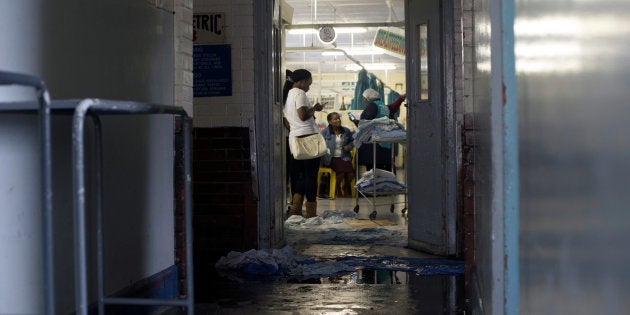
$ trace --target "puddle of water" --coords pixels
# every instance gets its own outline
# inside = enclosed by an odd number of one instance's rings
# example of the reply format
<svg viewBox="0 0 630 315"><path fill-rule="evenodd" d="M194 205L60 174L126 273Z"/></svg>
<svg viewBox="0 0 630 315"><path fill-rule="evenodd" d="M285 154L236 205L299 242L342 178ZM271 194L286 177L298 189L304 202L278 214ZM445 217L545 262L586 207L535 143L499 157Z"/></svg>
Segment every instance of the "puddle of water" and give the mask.
<svg viewBox="0 0 630 315"><path fill-rule="evenodd" d="M342 272L330 275L322 275L311 277L257 276L248 275L241 279L228 278L223 274L215 274L202 283L196 282L196 301L208 310L205 314L219 313L232 314L356 314L462 314L463 275L424 275L413 272L365 268L359 268L352 271Z"/></svg>
<svg viewBox="0 0 630 315"><path fill-rule="evenodd" d="M343 309L343 314L354 314L345 310L361 310L379 314L438 314L450 309L447 313L457 314L461 306L461 288L463 284L464 262L444 259L387 256L373 257L332 255L326 258L301 255L288 246L282 249L270 250L253 250L243 253L233 252L222 258L215 268L209 267L207 276L196 275L195 299L199 303L205 303L210 313L215 313L219 310L230 310L240 314L288 314L305 313L332 314Z"/></svg>
<svg viewBox="0 0 630 315"><path fill-rule="evenodd" d="M412 272L398 271L378 269L363 269L363 268L351 272L338 274L334 275L300 280L294 279L288 279L286 283L300 283L323 284L346 284L350 285L355 284L377 284L400 285L407 285L416 282L423 281L423 278L428 276L419 274Z"/></svg>

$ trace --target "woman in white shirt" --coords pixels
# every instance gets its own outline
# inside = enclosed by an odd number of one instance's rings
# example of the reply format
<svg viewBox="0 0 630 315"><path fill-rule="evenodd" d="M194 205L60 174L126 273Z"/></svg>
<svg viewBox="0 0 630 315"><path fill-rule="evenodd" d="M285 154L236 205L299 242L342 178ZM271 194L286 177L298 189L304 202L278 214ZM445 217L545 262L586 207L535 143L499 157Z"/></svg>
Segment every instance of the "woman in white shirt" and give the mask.
<svg viewBox="0 0 630 315"><path fill-rule="evenodd" d="M287 81L284 86L283 94L285 101L284 112L284 122L288 125L289 131L289 137L302 137L318 133L320 133L314 118L314 112L323 110L323 105L319 104L312 105L306 94L312 83L312 75L308 70L302 69L298 69L287 76ZM306 217L308 218L317 216L316 210L317 206L316 196L317 190L317 175L320 163L320 157L312 159L304 160L293 160L292 176L295 176L291 184L295 183L295 187L291 187L292 193L292 202L290 211L290 215L302 215L302 204L306 196Z"/></svg>

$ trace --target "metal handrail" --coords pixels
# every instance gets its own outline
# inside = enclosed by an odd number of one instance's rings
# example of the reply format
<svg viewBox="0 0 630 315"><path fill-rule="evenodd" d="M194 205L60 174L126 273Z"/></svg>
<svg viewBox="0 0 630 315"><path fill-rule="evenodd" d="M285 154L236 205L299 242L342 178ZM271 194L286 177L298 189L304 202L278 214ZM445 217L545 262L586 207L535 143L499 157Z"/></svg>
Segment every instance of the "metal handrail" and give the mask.
<svg viewBox="0 0 630 315"><path fill-rule="evenodd" d="M53 198L52 185L52 164L51 141L50 112L50 98L45 82L35 76L11 72L0 71L0 85L17 85L35 88L39 105L38 110L39 114L41 163L41 175L42 179L41 186L42 226L43 275L44 314L54 314L55 306L54 283L54 251L52 214L53 210L52 202ZM20 111L21 107L9 106L4 110L15 111Z"/></svg>

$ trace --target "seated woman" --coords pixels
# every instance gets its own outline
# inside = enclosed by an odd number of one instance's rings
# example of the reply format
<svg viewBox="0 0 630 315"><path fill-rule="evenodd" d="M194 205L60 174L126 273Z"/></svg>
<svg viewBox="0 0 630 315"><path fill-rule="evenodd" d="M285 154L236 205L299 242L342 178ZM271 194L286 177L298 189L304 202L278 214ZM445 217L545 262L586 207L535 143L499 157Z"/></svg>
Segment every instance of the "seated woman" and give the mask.
<svg viewBox="0 0 630 315"><path fill-rule="evenodd" d="M332 112L327 115L328 127L322 130L322 135L325 140L330 153L326 155L322 158L322 164L332 169L336 174L336 184L337 190L335 194L341 197L351 197L351 182L355 176L351 153L354 147L352 134L348 128L341 126L341 120L340 115L336 112ZM345 185L342 189L341 183L345 178Z"/></svg>

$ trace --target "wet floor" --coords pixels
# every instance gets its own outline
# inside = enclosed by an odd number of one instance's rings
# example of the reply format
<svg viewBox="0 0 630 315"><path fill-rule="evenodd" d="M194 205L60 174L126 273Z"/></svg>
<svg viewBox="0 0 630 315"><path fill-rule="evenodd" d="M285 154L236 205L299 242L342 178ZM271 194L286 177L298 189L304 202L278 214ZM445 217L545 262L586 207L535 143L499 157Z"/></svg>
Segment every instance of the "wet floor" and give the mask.
<svg viewBox="0 0 630 315"><path fill-rule="evenodd" d="M407 234L406 217L400 210L405 208L404 202L379 197L383 205L375 208L364 198L338 198L334 200L318 199L318 215L323 216L330 211L342 212L353 209L356 204L360 204L360 213L353 218L344 218L342 223L320 220L310 225L305 222L285 226L287 246L298 255L297 264L313 264L299 267L301 271L321 268L320 263L331 263L333 267L309 274L292 271L264 275L247 273L240 270L217 270L210 267L204 280L196 278L196 314L464 314L463 262L433 256L406 248ZM378 212L376 220L370 220L369 215L374 209ZM389 200L393 200L395 210L391 211ZM176 314L181 312L171 310L162 314ZM340 269L337 264L344 264Z"/></svg>
<svg viewBox="0 0 630 315"><path fill-rule="evenodd" d="M291 282L260 282L252 281L240 283L228 281L215 282L212 290L213 294L205 301L198 301L195 314L463 314L458 294L462 276L418 276L411 273L399 272L395 275L390 272L381 270L361 270L349 275Z"/></svg>

